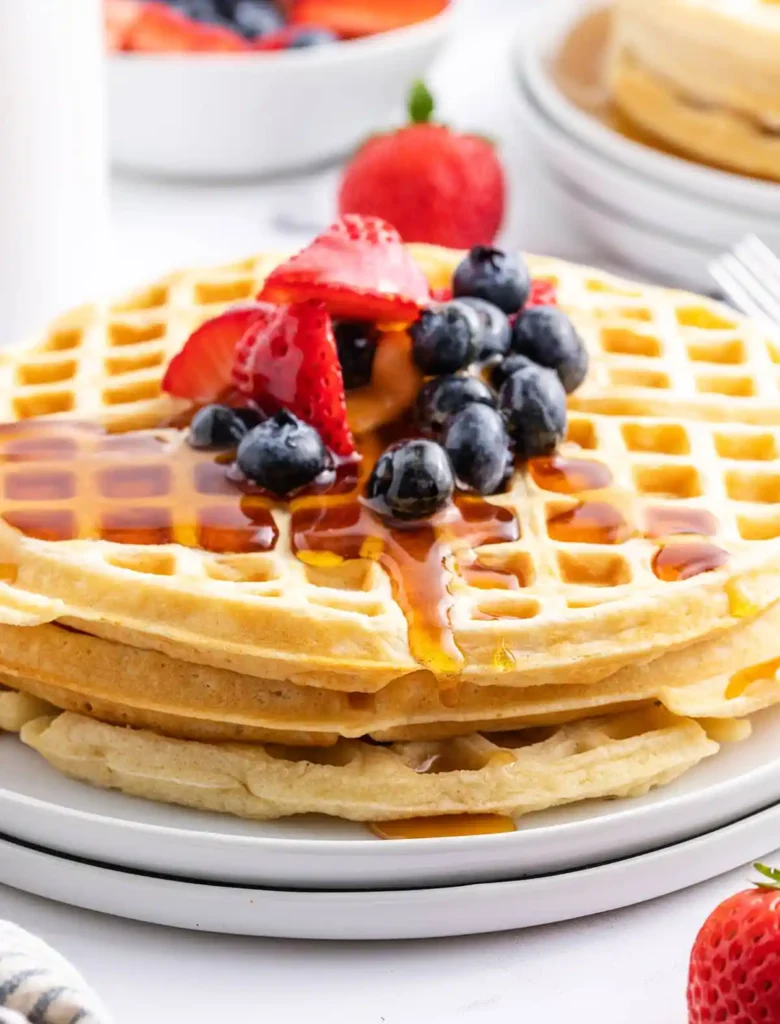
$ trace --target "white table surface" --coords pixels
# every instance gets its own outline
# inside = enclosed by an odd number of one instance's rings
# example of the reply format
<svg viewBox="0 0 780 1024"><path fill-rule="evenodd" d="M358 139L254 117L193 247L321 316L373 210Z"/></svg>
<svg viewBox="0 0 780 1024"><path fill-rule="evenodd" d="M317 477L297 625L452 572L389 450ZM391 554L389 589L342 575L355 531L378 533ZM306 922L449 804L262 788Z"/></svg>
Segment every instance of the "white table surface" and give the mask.
<svg viewBox="0 0 780 1024"><path fill-rule="evenodd" d="M278 1019L288 1024L456 1024L485 1024L501 1021L592 1022L600 1024L683 1024L686 961L695 932L711 908L748 879L748 867L704 885L639 907L578 922L517 933L421 943L339 944L242 939L187 933L113 919L56 905L0 886L0 914L38 933L74 961L114 1010L118 1024L211 1024ZM333 174L311 182L211 187L175 186L124 180L115 183L112 279L116 287L142 281L176 265L230 259L276 245L292 247L312 232L303 227L297 235L280 230L280 220L328 220ZM509 19L554 0L530 4L517 0L463 0L470 29L451 48L431 79L442 95L441 112L450 123L487 131L502 140L514 192L506 239L523 247L600 262L599 255L556 212L514 115L508 77L501 64Z"/></svg>

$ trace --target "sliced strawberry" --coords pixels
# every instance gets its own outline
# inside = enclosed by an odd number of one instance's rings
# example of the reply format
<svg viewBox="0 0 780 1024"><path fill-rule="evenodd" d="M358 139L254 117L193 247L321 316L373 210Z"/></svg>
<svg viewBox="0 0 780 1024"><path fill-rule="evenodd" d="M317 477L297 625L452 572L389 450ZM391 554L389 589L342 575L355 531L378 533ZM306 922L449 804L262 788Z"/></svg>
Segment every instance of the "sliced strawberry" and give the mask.
<svg viewBox="0 0 780 1024"><path fill-rule="evenodd" d="M124 45L125 49L142 52L201 52L242 51L249 49L249 44L236 33L223 27L198 23L161 3L153 2L145 5L126 33Z"/></svg>
<svg viewBox="0 0 780 1024"><path fill-rule="evenodd" d="M316 299L324 302L329 312L335 317L401 324L412 322L430 297L426 276L413 260L396 230L380 218L349 214L343 217L298 254L271 272L259 297L267 301L285 303Z"/></svg>
<svg viewBox="0 0 780 1024"><path fill-rule="evenodd" d="M533 279L531 283L531 290L526 305L531 306L544 306L557 304L557 297L556 286L551 282L544 279Z"/></svg>
<svg viewBox="0 0 780 1024"><path fill-rule="evenodd" d="M274 314L255 323L245 334L238 346L233 374L235 388L252 398L267 414L285 408L318 430L324 443L337 455L348 456L354 454L355 446L348 424L343 379L331 322L325 304L314 299L286 306L277 306Z"/></svg>
<svg viewBox="0 0 780 1024"><path fill-rule="evenodd" d="M400 28L432 17L442 12L448 5L448 0L304 0L297 0L291 12L290 19L294 24L311 25L330 29L340 35L347 37L357 37L376 34Z"/></svg>
<svg viewBox="0 0 780 1024"><path fill-rule="evenodd" d="M107 46L110 52L122 51L126 46L126 40L134 24L141 15L143 6L138 0L104 0L104 16Z"/></svg>
<svg viewBox="0 0 780 1024"><path fill-rule="evenodd" d="M216 400L231 383L231 376L237 344L250 327L259 321L267 321L275 312L275 307L259 302L230 309L196 329L186 342L183 349L172 359L163 378L162 389L173 396L189 399L196 403L208 403Z"/></svg>
<svg viewBox="0 0 780 1024"><path fill-rule="evenodd" d="M431 288L431 297L434 301L441 302L447 302L453 299L453 292L450 286L435 288Z"/></svg>

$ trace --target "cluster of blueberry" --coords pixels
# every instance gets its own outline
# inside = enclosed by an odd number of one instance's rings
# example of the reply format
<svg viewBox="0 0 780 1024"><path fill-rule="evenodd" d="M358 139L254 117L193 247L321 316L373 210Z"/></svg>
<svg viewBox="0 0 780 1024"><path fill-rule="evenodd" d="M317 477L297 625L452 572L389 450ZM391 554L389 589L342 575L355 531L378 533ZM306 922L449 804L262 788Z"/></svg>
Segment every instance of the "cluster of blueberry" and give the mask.
<svg viewBox="0 0 780 1024"><path fill-rule="evenodd" d="M502 490L510 478L515 457L526 459L551 453L564 438L566 427L566 393L575 390L585 378L588 362L585 346L564 312L555 306L527 306L532 282L525 264L495 248L475 247L458 267L453 279L453 300L427 308L411 328L414 361L429 379L422 387L417 402L417 424L427 437L399 443L383 452L368 484L368 497L398 519L427 517L445 504L457 486L486 495Z"/></svg>

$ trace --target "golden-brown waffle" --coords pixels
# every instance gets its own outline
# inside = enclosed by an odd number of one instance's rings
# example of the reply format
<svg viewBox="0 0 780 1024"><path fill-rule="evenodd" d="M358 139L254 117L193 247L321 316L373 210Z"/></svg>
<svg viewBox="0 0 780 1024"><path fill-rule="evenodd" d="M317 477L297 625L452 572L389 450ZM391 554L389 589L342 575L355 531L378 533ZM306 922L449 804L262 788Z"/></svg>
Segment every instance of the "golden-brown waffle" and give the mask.
<svg viewBox="0 0 780 1024"><path fill-rule="evenodd" d="M442 691L428 672L415 672L390 684L374 695L352 694L257 678L173 659L164 655L53 626L25 628L0 626L0 682L42 698L61 708L117 724L149 728L179 738L290 743L297 745L332 745L341 737L356 739L368 734L379 742L437 738L560 723L658 701L685 718L741 718L776 702L780 697L780 604L765 613L688 647L670 651L652 661L629 665L599 683L582 682L575 667L566 683L525 688L464 684L455 692ZM730 684L746 666L755 667L744 686Z"/></svg>
<svg viewBox="0 0 780 1024"><path fill-rule="evenodd" d="M96 785L147 798L251 818L264 819L314 811L350 819L379 821L408 817L476 812L522 814L585 799L639 795L668 782L719 749L697 722L673 716L661 709L652 708L629 714L579 722L552 730L422 743L400 743L385 747L347 740L325 749L229 744L204 744L167 738L146 731L122 729L71 713L34 719L22 727L22 739L64 773Z"/></svg>
<svg viewBox="0 0 780 1024"><path fill-rule="evenodd" d="M354 692L373 692L422 665L441 676L455 672L486 686L566 682L576 664L579 677L594 680L673 645L690 643L768 606L780 591L780 427L753 423L779 419L774 350L756 327L703 298L624 282L589 269L537 258L533 271L556 282L560 297L590 345L593 364L588 381L574 397L568 441L559 454L570 463L536 463L490 504L517 518L519 539L475 546L462 539L442 546L442 590L461 662L422 650L371 546L361 560L344 562L290 554L291 516L281 507L272 511L277 544L269 553L215 554L173 543L117 544L117 533L94 525L101 503L99 479L110 451L85 483L61 454L43 464L75 498L54 498L55 507L78 505L78 540L52 543L0 526L0 561L15 568L2 589L10 621L30 593L49 606L49 616L106 637L243 673ZM101 317L95 312L83 338L85 369L106 359L106 341L154 318L166 322L165 345L178 346L198 319L252 293L271 257L213 271L179 274ZM32 469L9 459L6 445L1 507L18 525L41 498L27 499L18 478ZM168 480L149 496L122 489L122 501L166 513L183 499ZM420 247L415 252L434 283L446 280L459 254ZM17 381L29 379L31 360L51 358L26 351L6 361L3 371ZM100 392L93 375L87 389L80 362L71 387L78 394L63 415L87 413L80 391ZM203 541L190 516L184 528L148 538L160 541ZM9 414L46 410L25 404L31 384L11 388ZM161 398L153 408L139 399L137 415L125 408L121 425L162 414ZM122 469L128 473L146 455L122 451ZM117 428L114 404L91 410ZM753 381L748 395L733 385L734 374ZM186 494L201 501L187 464ZM142 371L158 385L163 364ZM117 347L128 351L153 343L137 339ZM684 540L686 530L712 536ZM173 453L164 472L178 472ZM121 525L134 509L119 509ZM670 415L678 406L689 418ZM698 568L714 570L683 578Z"/></svg>

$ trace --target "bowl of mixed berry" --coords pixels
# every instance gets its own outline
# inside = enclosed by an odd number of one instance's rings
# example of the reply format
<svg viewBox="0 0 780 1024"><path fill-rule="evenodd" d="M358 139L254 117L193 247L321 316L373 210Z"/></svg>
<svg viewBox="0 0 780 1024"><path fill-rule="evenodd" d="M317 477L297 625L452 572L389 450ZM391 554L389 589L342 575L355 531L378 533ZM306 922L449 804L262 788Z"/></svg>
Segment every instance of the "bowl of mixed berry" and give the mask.
<svg viewBox="0 0 780 1024"><path fill-rule="evenodd" d="M392 116L403 102L411 83L422 75L447 36L450 0L235 0L104 0L109 66L112 155L118 166L158 175L209 178L272 174L310 167L346 155Z"/></svg>

